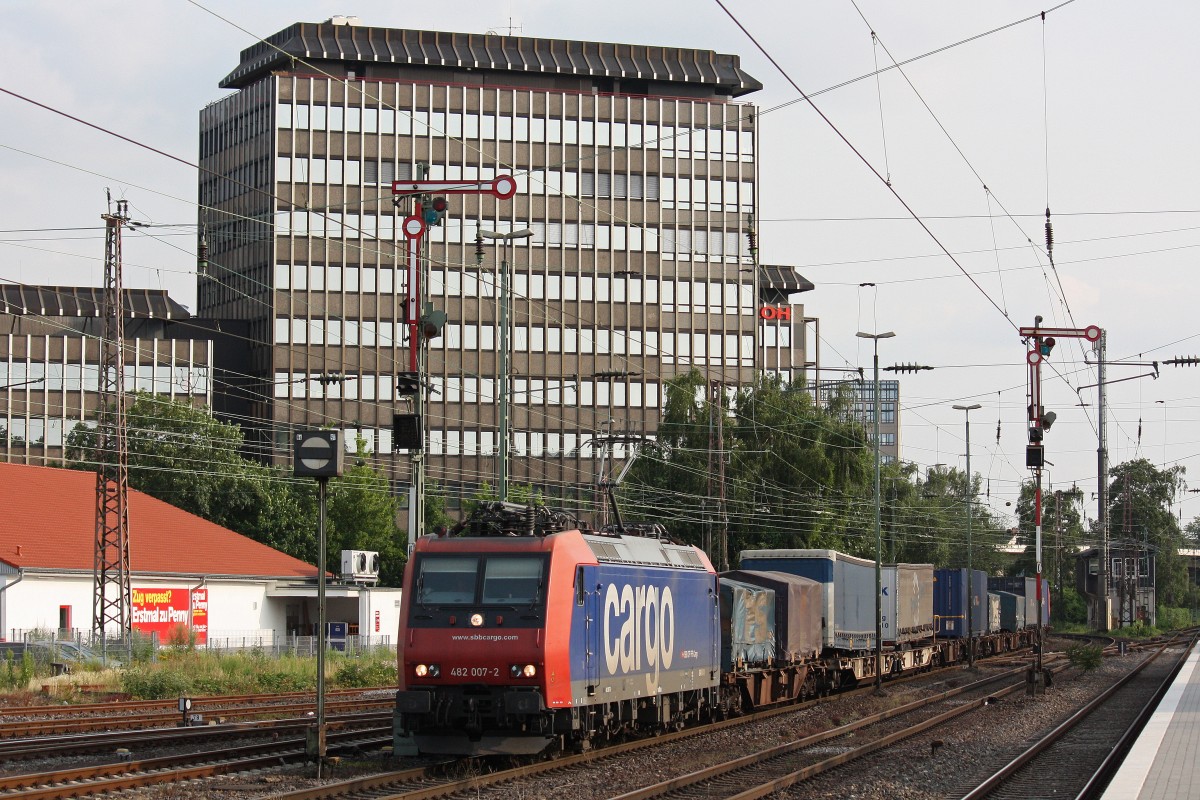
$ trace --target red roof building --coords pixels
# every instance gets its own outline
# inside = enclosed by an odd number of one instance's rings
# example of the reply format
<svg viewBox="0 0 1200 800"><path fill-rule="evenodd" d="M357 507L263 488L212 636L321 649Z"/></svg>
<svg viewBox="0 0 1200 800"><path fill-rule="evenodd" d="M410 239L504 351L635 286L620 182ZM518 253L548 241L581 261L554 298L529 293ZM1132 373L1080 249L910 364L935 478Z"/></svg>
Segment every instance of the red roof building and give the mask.
<svg viewBox="0 0 1200 800"><path fill-rule="evenodd" d="M310 650L318 616L318 570L309 564L138 491L129 490L130 618L134 631L167 643L188 634L196 644L225 648L256 647L298 652ZM89 472L0 462L0 641L47 639L84 644L91 638L95 609L94 558L96 531L96 474ZM327 577L326 605L332 640L340 633L343 643L357 635L359 645L391 645L398 624L399 590L361 585L356 576Z"/></svg>
<svg viewBox="0 0 1200 800"><path fill-rule="evenodd" d="M2 521L0 525L0 562L15 568L38 568L93 571L96 530L96 476L94 472L0 463L0 492L4 496ZM130 573L289 578L317 578L316 567L131 488L128 495L130 524Z"/></svg>

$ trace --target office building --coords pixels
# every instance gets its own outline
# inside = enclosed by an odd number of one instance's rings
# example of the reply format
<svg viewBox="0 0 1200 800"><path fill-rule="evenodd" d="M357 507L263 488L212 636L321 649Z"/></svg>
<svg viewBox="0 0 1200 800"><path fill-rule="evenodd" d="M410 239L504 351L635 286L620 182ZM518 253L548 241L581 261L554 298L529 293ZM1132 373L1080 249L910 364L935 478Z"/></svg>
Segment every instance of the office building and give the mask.
<svg viewBox="0 0 1200 800"><path fill-rule="evenodd" d="M833 398L841 396L846 398L848 414L864 426L870 439L874 441L875 391L874 382L869 375L864 378L860 377L841 380L822 380L817 383L818 402L827 407ZM892 463L900 458L900 416L899 381L894 379L879 380L880 401L879 444L881 463Z"/></svg>
<svg viewBox="0 0 1200 800"><path fill-rule="evenodd" d="M427 474L455 501L497 482L499 438L499 292L501 266L511 269L512 480L564 499L593 497L602 433L655 434L666 381L696 366L712 380L743 386L761 369L790 370L806 361L803 323L761 315L764 302L812 287L783 267L768 279L756 265L757 108L739 100L762 87L732 56L691 49L366 27L351 17L295 24L246 49L221 86L235 91L200 111L202 229L210 262L198 285L200 316L245 321L255 342L248 350L259 391L251 415L262 423L246 433L286 459L290 431L298 427L339 426L361 441L399 487L410 479L410 452L393 453L393 415L410 409L396 391L396 374L408 370L406 243L400 224L412 211L412 198L393 199L393 181L444 180L473 185L508 173L516 178L516 196L448 195L449 207L425 238L421 300L448 317L429 347L425 370L431 390L424 416ZM531 237L477 243L480 231L505 234L527 229ZM608 456L628 455L618 444Z"/></svg>
<svg viewBox="0 0 1200 800"><path fill-rule="evenodd" d="M62 464L68 435L81 421L94 424L99 406L99 376L104 319L101 314L102 288L1 285L0 296L0 461L48 466ZM240 377L248 367L238 355L244 351L244 340L231 335L236 325L226 325L223 333L195 320L161 290L126 289L123 293L125 318L124 381L126 391L148 392L208 407L232 419L245 414L245 397L238 397ZM221 349L225 366L216 372L213 361L216 349Z"/></svg>

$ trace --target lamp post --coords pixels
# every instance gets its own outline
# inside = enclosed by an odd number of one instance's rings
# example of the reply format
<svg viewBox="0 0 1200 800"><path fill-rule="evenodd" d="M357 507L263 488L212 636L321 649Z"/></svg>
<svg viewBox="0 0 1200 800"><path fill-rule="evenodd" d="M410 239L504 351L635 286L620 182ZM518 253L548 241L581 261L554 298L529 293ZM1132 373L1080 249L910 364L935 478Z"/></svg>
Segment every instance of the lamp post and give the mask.
<svg viewBox="0 0 1200 800"><path fill-rule="evenodd" d="M882 589L881 566L882 551L881 532L880 463L880 418L881 410L879 376L878 340L896 336L892 331L872 334L860 331L855 335L860 338L872 339L874 344L874 498L876 551L875 560L875 580L876 584L875 601L876 634L875 649L875 686L877 693L882 687Z"/></svg>
<svg viewBox="0 0 1200 800"><path fill-rule="evenodd" d="M980 404L964 405L956 405L952 408L965 412L966 440L967 516L966 536L967 540L967 621L968 643L968 667L972 670L974 665L973 612L974 595L973 590L972 549L972 512L973 492L972 475L970 465L970 434L969 415L970 411L982 408Z"/></svg>
<svg viewBox="0 0 1200 800"><path fill-rule="evenodd" d="M508 498L509 466L509 391L511 346L510 331L511 301L508 250L511 241L530 238L534 232L529 229L522 229L507 233L479 230L481 238L502 241L503 247L500 275L500 326L498 347L500 396L499 409L499 425L498 494L501 501L506 502Z"/></svg>

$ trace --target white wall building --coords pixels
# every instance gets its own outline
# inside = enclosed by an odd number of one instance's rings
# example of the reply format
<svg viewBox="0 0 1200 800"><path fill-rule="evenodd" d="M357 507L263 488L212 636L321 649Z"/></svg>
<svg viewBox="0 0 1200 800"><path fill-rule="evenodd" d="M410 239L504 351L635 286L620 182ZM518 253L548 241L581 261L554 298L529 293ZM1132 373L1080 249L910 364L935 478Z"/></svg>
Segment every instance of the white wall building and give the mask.
<svg viewBox="0 0 1200 800"><path fill-rule="evenodd" d="M222 647L282 647L293 637L313 635L317 616L317 570L313 566L136 491L129 490L130 579L134 630L158 635L161 644L175 639ZM94 624L95 474L88 472L0 463L0 485L5 486L5 520L0 529L0 641L31 638L87 639ZM378 588L336 576L327 576L327 620L345 624L345 633L357 637L360 645L394 645L399 618L400 589Z"/></svg>

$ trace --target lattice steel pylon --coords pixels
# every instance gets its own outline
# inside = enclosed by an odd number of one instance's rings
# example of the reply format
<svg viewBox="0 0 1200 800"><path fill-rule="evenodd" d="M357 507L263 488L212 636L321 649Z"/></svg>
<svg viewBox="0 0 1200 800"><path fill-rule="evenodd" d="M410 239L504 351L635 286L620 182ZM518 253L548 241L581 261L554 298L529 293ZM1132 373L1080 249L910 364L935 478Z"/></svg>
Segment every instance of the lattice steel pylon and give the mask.
<svg viewBox="0 0 1200 800"><path fill-rule="evenodd" d="M99 404L95 442L97 463L93 631L102 637L114 626L124 640L131 630L132 610L130 571L128 500L128 462L123 364L124 316L122 281L121 228L129 219L127 201L119 200L116 212L101 215L106 224L106 246L103 307L104 320L99 377Z"/></svg>

